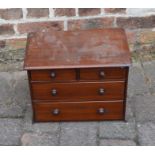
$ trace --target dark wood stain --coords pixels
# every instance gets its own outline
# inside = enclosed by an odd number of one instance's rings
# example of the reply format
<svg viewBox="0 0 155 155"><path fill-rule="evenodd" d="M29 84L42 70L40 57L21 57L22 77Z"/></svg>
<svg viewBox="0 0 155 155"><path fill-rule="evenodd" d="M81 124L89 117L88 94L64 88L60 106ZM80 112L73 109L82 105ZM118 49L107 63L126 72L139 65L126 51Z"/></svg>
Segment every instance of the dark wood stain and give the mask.
<svg viewBox="0 0 155 155"><path fill-rule="evenodd" d="M109 67L107 68L92 68L74 69L62 69L44 70L34 70L30 71L31 73L31 81L42 81L59 82L66 82L79 80L82 81L103 80L101 81L109 80L113 80L117 79L120 80L124 80L126 77L127 67L123 68L119 67ZM55 73L55 77L53 78L51 77L51 73L53 72ZM102 77L100 76L100 72L104 72L104 77Z"/></svg>
<svg viewBox="0 0 155 155"><path fill-rule="evenodd" d="M115 82L84 82L66 83L32 83L33 100L62 100L60 101L67 100L73 100L71 101L77 100L75 101L82 100L119 100L123 99L124 95L124 81L117 82L113 81ZM101 88L104 89L105 93L102 95L100 95L99 91ZM57 94L58 95L52 96L52 91L54 88L57 92Z"/></svg>
<svg viewBox="0 0 155 155"><path fill-rule="evenodd" d="M35 120L38 121L63 121L82 120L80 121L87 120L109 120L113 119L112 120L122 119L123 117L123 103L118 101L114 102L99 102L95 101L89 102L54 102L49 103L44 101L45 102L40 102L36 104L35 105L35 112L36 110L35 116ZM98 109L100 108L104 108L105 109L105 113L103 114L98 113ZM54 109L59 109L60 113L58 115L54 115L53 112Z"/></svg>
<svg viewBox="0 0 155 155"><path fill-rule="evenodd" d="M67 81L75 81L76 79L76 73L74 69L59 69L55 70L35 70L31 71L31 80L34 81L49 81L53 82L62 81L62 82ZM51 77L51 73L53 72L55 73L55 77Z"/></svg>
<svg viewBox="0 0 155 155"><path fill-rule="evenodd" d="M80 31L59 31L45 30L42 32L31 33L28 37L28 40L25 60L24 69L28 70L37 69L48 69L63 68L61 69L68 68L86 68L99 67L124 66L129 66L131 62L129 48L127 42L126 36L124 30L120 28L108 28L106 29L99 29Z"/></svg>
<svg viewBox="0 0 155 155"><path fill-rule="evenodd" d="M125 78L126 72L126 68L116 67L110 67L106 68L88 68L80 69L80 80L88 80L86 81L91 80L112 80L114 79L117 80L115 79L122 80L120 79L124 80ZM105 75L102 77L100 76L100 72L104 72Z"/></svg>
<svg viewBox="0 0 155 155"><path fill-rule="evenodd" d="M33 112L33 121L36 122L61 121L90 121L113 120L125 120L127 90L129 66L131 63L131 58L124 29L118 28L109 28L107 29L99 29L80 31L67 31L67 32L48 30L32 33L28 35L24 65L24 69L28 70L28 76Z"/></svg>
<svg viewBox="0 0 155 155"><path fill-rule="evenodd" d="M124 105L123 103L124 107L123 110L124 108L123 113L124 119L125 121L126 108L126 104L127 94L128 82L129 68L127 68L126 77L125 81L124 94Z"/></svg>

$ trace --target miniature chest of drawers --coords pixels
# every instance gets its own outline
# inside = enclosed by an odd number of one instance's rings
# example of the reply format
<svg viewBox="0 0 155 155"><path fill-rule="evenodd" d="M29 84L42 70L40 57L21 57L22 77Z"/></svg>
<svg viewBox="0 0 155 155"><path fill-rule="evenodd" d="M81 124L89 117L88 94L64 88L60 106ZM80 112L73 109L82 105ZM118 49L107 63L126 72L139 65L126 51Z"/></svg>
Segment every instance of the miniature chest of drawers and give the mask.
<svg viewBox="0 0 155 155"><path fill-rule="evenodd" d="M72 31L53 31L49 29L39 32L29 33L27 43L24 65L24 69L28 71L28 75L33 111L33 120L36 122L59 121L77 121L110 120L125 120L126 99L128 75L128 72L131 61L131 59L126 37L124 30L120 28L109 28L105 29L100 29Z"/></svg>

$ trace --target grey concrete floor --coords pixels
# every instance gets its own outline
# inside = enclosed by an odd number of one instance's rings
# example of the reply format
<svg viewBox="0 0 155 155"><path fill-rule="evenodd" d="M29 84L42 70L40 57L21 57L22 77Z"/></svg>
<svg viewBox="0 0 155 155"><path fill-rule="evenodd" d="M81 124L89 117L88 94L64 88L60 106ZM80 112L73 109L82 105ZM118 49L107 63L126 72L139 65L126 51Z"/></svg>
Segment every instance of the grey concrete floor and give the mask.
<svg viewBox="0 0 155 155"><path fill-rule="evenodd" d="M77 122L45 123L36 123L32 124L32 115L30 98L28 85L27 76L25 71L5 72L0 72L0 145L44 145L67 146L71 145L72 146L76 145L80 146L91 145L117 145L115 146L122 145L130 146L137 145L155 145L155 61L149 61L151 62L139 63L134 63L130 68L127 101L126 118L126 122L121 121L82 122Z"/></svg>

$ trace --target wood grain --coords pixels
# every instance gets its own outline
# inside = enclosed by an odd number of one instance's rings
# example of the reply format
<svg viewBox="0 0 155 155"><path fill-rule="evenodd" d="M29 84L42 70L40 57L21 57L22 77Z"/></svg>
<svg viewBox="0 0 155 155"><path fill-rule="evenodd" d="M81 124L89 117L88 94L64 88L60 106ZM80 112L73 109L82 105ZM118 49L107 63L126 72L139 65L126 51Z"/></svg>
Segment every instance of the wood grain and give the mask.
<svg viewBox="0 0 155 155"><path fill-rule="evenodd" d="M124 81L120 81L114 82L110 81L112 82L84 82L64 83L32 83L32 87L33 97L32 95L33 100L52 100L71 101L90 100L120 100L124 98ZM56 88L57 94L56 96L52 96L51 91ZM102 95L99 94L99 89L102 88L105 90L105 93Z"/></svg>
<svg viewBox="0 0 155 155"><path fill-rule="evenodd" d="M81 68L104 67L129 66L131 63L131 59L128 45L126 35L124 30L120 28L108 28L106 29L93 29L89 30L69 31L53 31L49 29L39 32L31 33L28 35L28 39L25 58L24 65L24 69L29 70L40 69L73 68Z"/></svg>
<svg viewBox="0 0 155 155"><path fill-rule="evenodd" d="M34 116L35 121L79 121L102 120L119 120L123 119L123 104L121 101L111 102L102 102L97 101L85 102L51 102L51 103L43 101L44 102L41 102L35 103L34 108L35 106L35 118ZM105 109L105 113L103 114L99 114L98 111L99 108L103 108ZM57 115L54 115L53 112L54 109L59 109L60 111L61 112Z"/></svg>
<svg viewBox="0 0 155 155"><path fill-rule="evenodd" d="M35 70L31 71L31 80L34 81L47 81L56 82L60 81L62 82L71 81L75 81L76 79L76 71L73 69L59 69L55 70ZM51 75L51 73L54 73L55 75L56 76L52 78Z"/></svg>
<svg viewBox="0 0 155 155"><path fill-rule="evenodd" d="M127 69L127 67L111 67L107 68L89 68L79 69L78 71L75 69L62 69L44 70L34 70L30 71L31 77L31 81L42 81L59 82L67 82L76 81L77 79L80 81L85 81L100 80L104 80L102 81L109 80L124 80L126 75ZM103 72L105 73L104 77L101 77L100 73ZM55 75L55 77L51 77L51 73L54 73Z"/></svg>
<svg viewBox="0 0 155 155"><path fill-rule="evenodd" d="M125 78L126 73L127 69L126 67L122 68L124 67L109 67L107 68L88 68L80 69L80 78L81 82L83 80L89 81L90 80L122 80L120 79L124 80ZM103 78L100 74L101 74L102 71L104 74Z"/></svg>
<svg viewBox="0 0 155 155"><path fill-rule="evenodd" d="M86 121L117 120L125 120L128 74L129 67L131 63L131 57L127 41L126 35L124 30L120 28L106 28L104 29L78 30L76 31L55 31L48 29L39 32L29 33L27 40L26 52L24 62L24 69L28 71L28 77L32 103L33 113L33 120L38 122L59 121Z"/></svg>

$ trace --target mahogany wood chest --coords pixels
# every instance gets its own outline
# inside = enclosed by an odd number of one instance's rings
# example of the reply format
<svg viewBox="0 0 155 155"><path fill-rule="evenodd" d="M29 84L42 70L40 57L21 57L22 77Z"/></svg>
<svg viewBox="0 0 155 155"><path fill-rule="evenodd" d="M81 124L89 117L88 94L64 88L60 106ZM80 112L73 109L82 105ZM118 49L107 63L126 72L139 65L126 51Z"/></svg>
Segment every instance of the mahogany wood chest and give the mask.
<svg viewBox="0 0 155 155"><path fill-rule="evenodd" d="M28 71L28 75L33 111L33 120L38 122L57 121L82 121L105 120L125 120L126 98L129 67L131 63L131 59L126 36L124 30L120 28L108 28L106 29L101 29L70 31L53 31L49 29L39 32L29 33L27 41L26 56L25 54L24 69Z"/></svg>

